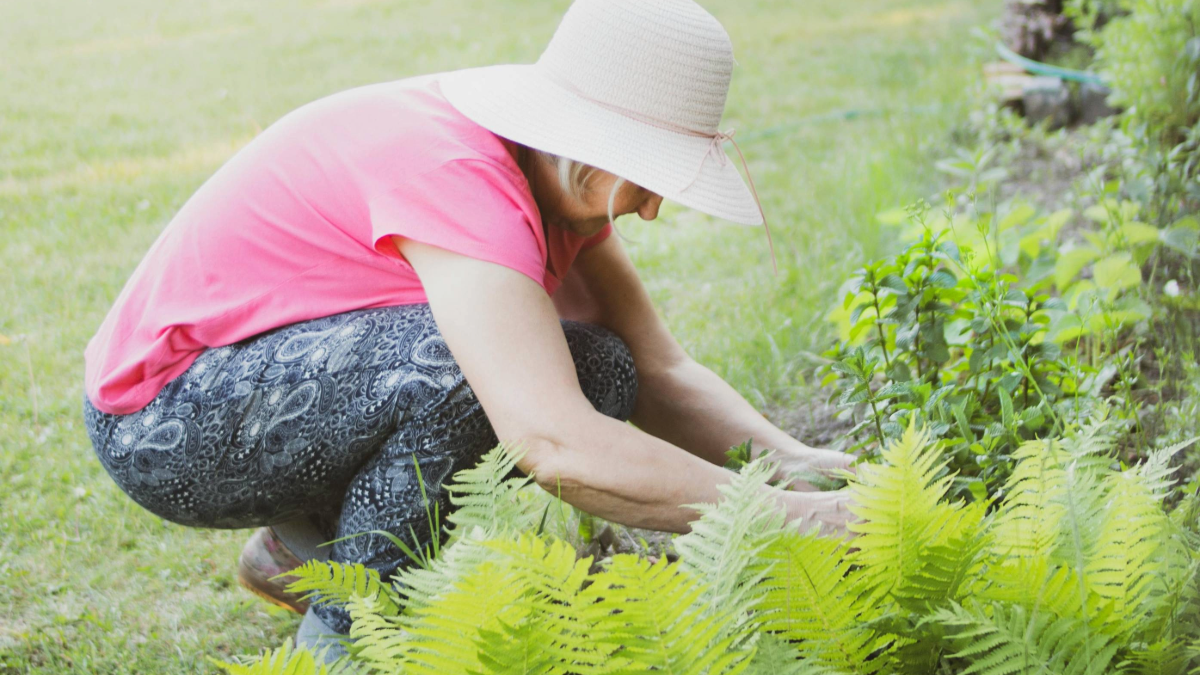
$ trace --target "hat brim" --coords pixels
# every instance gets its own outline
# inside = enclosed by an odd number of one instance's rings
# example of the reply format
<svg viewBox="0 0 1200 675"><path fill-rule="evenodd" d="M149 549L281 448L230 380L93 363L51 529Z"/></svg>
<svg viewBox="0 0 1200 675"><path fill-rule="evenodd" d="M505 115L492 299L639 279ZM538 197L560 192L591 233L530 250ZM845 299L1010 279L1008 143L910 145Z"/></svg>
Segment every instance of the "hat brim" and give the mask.
<svg viewBox="0 0 1200 675"><path fill-rule="evenodd" d="M735 165L721 150L721 157L711 156L712 139L661 128L598 105L544 77L534 65L499 65L448 72L438 78L443 93L452 105L471 120L501 137L608 171L679 204L739 224L760 225L763 221L759 207Z"/></svg>

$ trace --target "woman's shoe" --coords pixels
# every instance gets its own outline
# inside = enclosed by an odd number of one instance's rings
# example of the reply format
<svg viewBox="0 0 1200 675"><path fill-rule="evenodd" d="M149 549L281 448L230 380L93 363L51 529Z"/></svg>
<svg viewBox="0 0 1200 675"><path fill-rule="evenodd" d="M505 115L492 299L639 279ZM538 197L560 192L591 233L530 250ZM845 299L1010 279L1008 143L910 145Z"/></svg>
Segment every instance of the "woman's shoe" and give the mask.
<svg viewBox="0 0 1200 675"><path fill-rule="evenodd" d="M287 576L272 580L275 576L284 574L300 566L304 563L282 543L272 528L268 526L258 529L245 545L238 559L238 582L253 593L272 603L304 615L310 605L302 595L288 592L285 587L298 578L293 576Z"/></svg>

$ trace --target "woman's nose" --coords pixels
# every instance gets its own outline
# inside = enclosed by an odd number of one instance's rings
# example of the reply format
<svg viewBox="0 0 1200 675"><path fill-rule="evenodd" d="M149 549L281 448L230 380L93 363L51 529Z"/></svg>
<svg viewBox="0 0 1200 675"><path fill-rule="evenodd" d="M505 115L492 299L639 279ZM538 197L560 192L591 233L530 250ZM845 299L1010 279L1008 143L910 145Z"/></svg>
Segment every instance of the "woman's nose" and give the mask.
<svg viewBox="0 0 1200 675"><path fill-rule="evenodd" d="M637 211L640 218L646 221L653 221L657 216L659 208L664 198L657 195L653 195L643 203Z"/></svg>

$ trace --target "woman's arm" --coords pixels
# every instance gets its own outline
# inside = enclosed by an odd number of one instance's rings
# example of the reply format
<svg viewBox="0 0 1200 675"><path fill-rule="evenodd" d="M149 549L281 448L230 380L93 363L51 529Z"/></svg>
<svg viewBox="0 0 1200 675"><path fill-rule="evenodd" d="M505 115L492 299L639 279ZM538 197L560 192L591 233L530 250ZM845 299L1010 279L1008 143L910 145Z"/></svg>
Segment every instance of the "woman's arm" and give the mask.
<svg viewBox="0 0 1200 675"><path fill-rule="evenodd" d="M854 458L843 453L810 448L770 423L727 383L686 354L657 315L631 261L616 237L612 237L581 254L555 301L560 313L569 318L576 317L605 326L624 339L633 354L639 377L639 396L632 421L643 430L715 464L724 464L727 449L752 438L755 456L766 448L777 450L781 479L795 473L847 468ZM797 480L796 489L812 489L808 484Z"/></svg>
<svg viewBox="0 0 1200 675"><path fill-rule="evenodd" d="M682 505L718 501L717 486L730 480L730 472L699 459L673 445L596 412L581 391L553 303L536 283L516 271L398 237L394 242L422 280L437 325L502 442L523 444L526 452L519 465L544 488L585 511L623 524L677 532L687 532L696 512ZM766 487L773 492L792 518L804 517L840 530L848 517L844 495L790 493Z"/></svg>
<svg viewBox="0 0 1200 675"><path fill-rule="evenodd" d="M848 470L855 457L843 453L807 446L770 423L727 383L703 365L690 359L655 375L652 379L640 378L639 383L648 393L643 399L639 393L638 405L632 421L645 431L689 450L715 464L725 464L727 449L753 438L752 455L756 457L767 448L775 450L772 460L780 463L777 479L789 481L794 490L813 490L812 484L792 476L813 473L826 475L835 470Z"/></svg>

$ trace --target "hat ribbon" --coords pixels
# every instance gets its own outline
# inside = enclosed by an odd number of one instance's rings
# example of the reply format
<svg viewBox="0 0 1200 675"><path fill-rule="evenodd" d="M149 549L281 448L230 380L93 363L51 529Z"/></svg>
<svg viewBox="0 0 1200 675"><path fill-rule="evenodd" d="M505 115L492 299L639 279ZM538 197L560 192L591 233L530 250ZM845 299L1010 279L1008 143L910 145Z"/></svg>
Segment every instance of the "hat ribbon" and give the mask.
<svg viewBox="0 0 1200 675"><path fill-rule="evenodd" d="M720 166L724 167L728 159L723 148L724 141L731 142L737 152L745 173L751 192L761 216L768 241L774 273L778 275L778 267L772 238L764 211L744 155L734 138L735 128L725 132L717 130L715 134L696 130L667 121L651 117L592 97L558 74L544 68L540 71L548 79L586 101L635 121L680 134L711 139L709 147L702 157L693 178L678 191L688 190L699 179L705 163L709 157L715 155Z"/></svg>
<svg viewBox="0 0 1200 675"><path fill-rule="evenodd" d="M773 242L765 214L746 160L734 137L737 129L731 129L725 132L718 131L713 135L708 149L702 157L694 176L680 191L686 190L698 180L703 170L704 164L710 156L716 156L719 166L724 167L728 161L728 157L724 151L723 146L725 141L731 142L737 152L745 173L750 188L757 207L763 220L764 228L768 241L774 272L778 275L778 267ZM685 129L683 133L700 136L708 136L708 134Z"/></svg>

